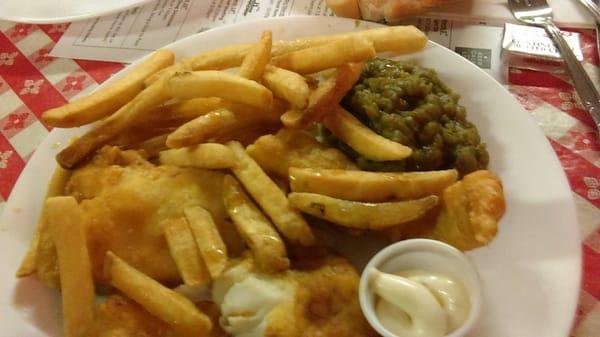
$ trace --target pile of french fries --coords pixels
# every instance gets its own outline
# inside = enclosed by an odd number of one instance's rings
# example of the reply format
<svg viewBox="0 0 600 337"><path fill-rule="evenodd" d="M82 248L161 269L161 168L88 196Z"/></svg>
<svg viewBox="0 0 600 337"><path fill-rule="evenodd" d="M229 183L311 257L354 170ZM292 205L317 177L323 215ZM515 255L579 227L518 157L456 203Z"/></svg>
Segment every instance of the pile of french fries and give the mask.
<svg viewBox="0 0 600 337"><path fill-rule="evenodd" d="M302 130L320 122L340 140L368 159L378 161L401 160L411 155L411 148L379 136L338 104L360 77L363 62L382 52L402 54L418 51L426 45L426 35L411 26L397 26L343 34L305 38L300 40L273 42L271 31L265 31L257 43L231 46L202 53L176 62L172 51L161 48L124 76L90 95L44 113L43 120L53 127L70 128L96 122L89 131L73 141L56 156L60 166L51 183L38 230L17 276L25 276L37 271L62 290L65 337L81 337L94 318L95 285L91 272L84 227L76 199L62 194L70 171L82 165L105 145L144 151L159 164L213 170L229 170L223 181L223 202L231 220L230 225L250 250L259 269L272 273L286 271L290 265L285 244L310 246L316 242L313 233L302 212L350 229L381 230L419 218L438 204L438 193L458 179L456 170L409 173L377 173L360 171L340 158L343 154L329 152ZM184 208L181 216L164 223L164 236L184 284L190 287L207 287L228 267L228 248L210 213L201 207ZM205 336L212 328L211 320L186 297L145 275L111 252L105 258L105 276L109 284L169 325L181 336ZM273 156L244 146L264 135L266 141L280 141L278 130L285 133L286 143L300 139L304 150ZM54 250L54 263L38 257L52 255Z"/></svg>

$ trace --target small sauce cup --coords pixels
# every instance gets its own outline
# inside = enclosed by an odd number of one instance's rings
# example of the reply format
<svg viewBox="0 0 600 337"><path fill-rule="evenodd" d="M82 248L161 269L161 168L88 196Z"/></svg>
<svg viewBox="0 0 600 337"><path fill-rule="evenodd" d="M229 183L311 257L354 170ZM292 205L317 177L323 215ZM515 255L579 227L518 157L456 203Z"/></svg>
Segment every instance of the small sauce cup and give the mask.
<svg viewBox="0 0 600 337"><path fill-rule="evenodd" d="M469 314L464 324L444 337L461 337L467 334L472 328L480 315L482 298L481 289L481 282L475 266L465 254L453 247L440 241L425 239L412 239L398 242L387 247L377 253L368 263L362 273L359 286L359 300L362 311L370 325L380 334L385 337L399 337L383 326L380 322L375 311L376 295L371 288L370 284L371 274L375 269L385 273L394 273L406 270L421 270L441 274L452 278L462 283L468 292L471 306Z"/></svg>

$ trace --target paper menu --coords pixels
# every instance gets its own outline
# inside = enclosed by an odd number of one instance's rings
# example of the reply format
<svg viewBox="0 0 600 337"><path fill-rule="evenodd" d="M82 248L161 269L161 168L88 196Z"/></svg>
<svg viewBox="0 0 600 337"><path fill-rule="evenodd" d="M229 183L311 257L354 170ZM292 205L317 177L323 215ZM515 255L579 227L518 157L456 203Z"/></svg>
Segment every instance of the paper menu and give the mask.
<svg viewBox="0 0 600 337"><path fill-rule="evenodd" d="M195 33L226 24L272 17L298 15L333 15L326 5L324 0L157 0L146 5L126 10L107 16L74 23L68 29L51 52L50 56L122 62L131 62L158 48ZM508 10L506 0L466 0L427 15L442 20L466 20L475 24L481 21L501 27L505 21L514 20ZM585 26L589 17L575 0L548 0L554 8L555 17L560 21L573 23L569 26ZM470 33L468 38L474 38L476 43L482 40Z"/></svg>
<svg viewBox="0 0 600 337"><path fill-rule="evenodd" d="M507 83L507 69L501 58L502 47L503 27L499 26L488 25L485 23L477 23L444 19L429 16L416 18L406 22L406 24L412 24L416 26L426 34L430 40L439 44L459 54L478 66L501 83Z"/></svg>
<svg viewBox="0 0 600 337"><path fill-rule="evenodd" d="M334 15L326 6L324 0L157 0L146 5L126 10L107 16L75 23L70 26L51 52L50 56L122 62L131 62L160 47L193 34L222 25L271 17L299 15Z"/></svg>

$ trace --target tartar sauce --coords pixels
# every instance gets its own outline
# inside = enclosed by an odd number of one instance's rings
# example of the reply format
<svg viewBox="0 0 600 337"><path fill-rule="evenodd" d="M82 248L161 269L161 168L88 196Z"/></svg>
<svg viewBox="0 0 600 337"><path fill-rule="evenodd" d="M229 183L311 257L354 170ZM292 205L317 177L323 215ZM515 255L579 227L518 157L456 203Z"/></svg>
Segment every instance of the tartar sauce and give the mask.
<svg viewBox="0 0 600 337"><path fill-rule="evenodd" d="M441 337L452 332L465 322L471 307L469 295L463 285L452 278L440 274L417 270L410 270L391 274L378 271L373 272L371 282L374 292L377 296L375 312L381 324L389 331L400 337Z"/></svg>

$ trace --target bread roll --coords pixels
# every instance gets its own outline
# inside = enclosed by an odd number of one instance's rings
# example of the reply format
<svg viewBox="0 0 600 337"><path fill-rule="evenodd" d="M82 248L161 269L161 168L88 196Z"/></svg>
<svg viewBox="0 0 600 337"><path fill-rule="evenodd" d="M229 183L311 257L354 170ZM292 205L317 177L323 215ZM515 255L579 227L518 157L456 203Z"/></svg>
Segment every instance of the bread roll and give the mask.
<svg viewBox="0 0 600 337"><path fill-rule="evenodd" d="M328 6L337 16L344 17L348 18L361 19L361 13L359 9L358 2L357 0L325 0Z"/></svg>
<svg viewBox="0 0 600 337"><path fill-rule="evenodd" d="M455 2L460 0L327 0L328 5L336 15L344 17L359 18L370 21L391 23L392 24L397 23L402 19L411 16L423 13L437 7L450 3Z"/></svg>

